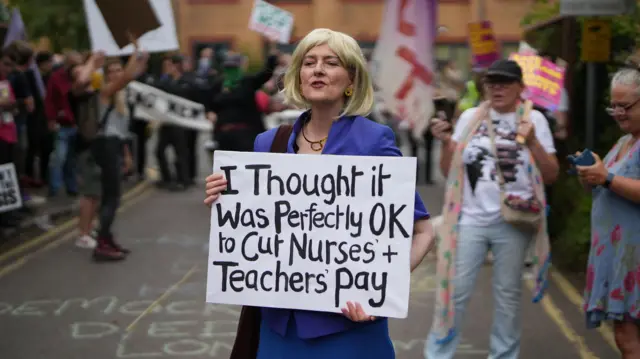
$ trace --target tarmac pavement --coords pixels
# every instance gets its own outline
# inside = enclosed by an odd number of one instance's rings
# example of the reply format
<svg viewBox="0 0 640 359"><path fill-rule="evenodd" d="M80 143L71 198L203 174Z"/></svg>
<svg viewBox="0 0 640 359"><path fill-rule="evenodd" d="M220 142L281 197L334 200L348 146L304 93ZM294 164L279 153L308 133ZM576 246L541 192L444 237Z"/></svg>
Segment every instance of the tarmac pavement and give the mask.
<svg viewBox="0 0 640 359"><path fill-rule="evenodd" d="M202 188L194 188L184 193L169 193L151 189L124 204L116 223L116 232L120 241L134 251L125 262L97 264L91 261L89 252L74 247L69 234L63 234L35 252L27 254L28 260L17 258L0 264L0 359L76 358L80 359L147 358L228 358L240 309L236 306L204 304L208 248L209 212L202 204ZM619 357L598 331L586 332L580 310L559 289L552 286L549 297L540 304L532 304L528 292L523 298L523 329L521 359L614 358ZM425 337L431 324L435 291L435 263L432 257L413 273L409 317L403 320L390 320L391 334L399 359L422 358ZM487 265L479 276L462 333L463 341L456 358L486 358L492 311L491 267ZM423 198L434 215L440 213L442 192L441 186L419 187Z"/></svg>
<svg viewBox="0 0 640 359"><path fill-rule="evenodd" d="M54 230L30 239L23 239L17 248L0 250L0 359L59 359L170 358L228 358L240 310L237 306L205 304L205 293L210 213L202 204L202 186L180 193L163 192L143 183L125 195L116 223L115 232L121 242L133 251L126 261L114 263L93 263L88 252L72 245L75 238L73 219L59 224ZM586 331L580 305L580 293L555 271L548 295L540 304L533 304L527 289L522 300L522 359L617 358L610 328ZM431 254L412 275L409 317L403 320L390 319L391 335L399 359L422 359L424 344L432 319L435 291L435 258ZM462 332L462 341L456 359L487 358L492 309L491 265L480 272ZM442 207L443 177L435 170L437 186L419 186L418 190L432 215L437 217ZM201 173L207 173L211 167L208 156L200 154ZM153 151L149 151L149 166L154 168ZM434 144L434 158L438 158L439 146ZM154 137L148 145L149 150L154 149ZM199 141L205 142L209 136L202 134Z"/></svg>

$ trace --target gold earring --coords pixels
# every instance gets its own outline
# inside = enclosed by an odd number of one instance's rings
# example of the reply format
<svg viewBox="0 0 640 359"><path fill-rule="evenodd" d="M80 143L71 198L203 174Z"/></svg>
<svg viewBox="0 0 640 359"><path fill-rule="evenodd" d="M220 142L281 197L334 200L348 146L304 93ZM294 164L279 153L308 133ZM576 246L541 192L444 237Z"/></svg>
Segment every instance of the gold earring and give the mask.
<svg viewBox="0 0 640 359"><path fill-rule="evenodd" d="M349 97L352 96L353 92L353 89L351 88L347 88L344 93L345 95L345 96Z"/></svg>

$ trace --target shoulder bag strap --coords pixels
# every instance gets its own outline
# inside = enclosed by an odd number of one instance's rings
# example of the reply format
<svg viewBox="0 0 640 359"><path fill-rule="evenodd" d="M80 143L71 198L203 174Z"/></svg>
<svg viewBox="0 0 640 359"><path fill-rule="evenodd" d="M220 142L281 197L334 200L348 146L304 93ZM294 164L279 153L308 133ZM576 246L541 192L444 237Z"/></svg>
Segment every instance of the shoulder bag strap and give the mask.
<svg viewBox="0 0 640 359"><path fill-rule="evenodd" d="M115 106L114 101L111 101L100 120L98 124L97 130L98 132L104 129L107 125L110 113L111 113ZM96 93L96 97L98 113L101 107L100 98L98 93Z"/></svg>
<svg viewBox="0 0 640 359"><path fill-rule="evenodd" d="M505 180L499 164L499 160L497 152L495 130L493 123L493 119L488 116L487 121L488 125L488 130L490 138L491 145L491 149L496 160L496 172L498 176L500 188L504 193ZM516 120L516 131L520 121L524 118L529 118L532 107L532 102L528 100L523 103L518 107L517 111Z"/></svg>
<svg viewBox="0 0 640 359"><path fill-rule="evenodd" d="M279 127L274 137L270 150L270 152L275 153L287 153L288 142L291 134L293 130L293 126L286 124Z"/></svg>

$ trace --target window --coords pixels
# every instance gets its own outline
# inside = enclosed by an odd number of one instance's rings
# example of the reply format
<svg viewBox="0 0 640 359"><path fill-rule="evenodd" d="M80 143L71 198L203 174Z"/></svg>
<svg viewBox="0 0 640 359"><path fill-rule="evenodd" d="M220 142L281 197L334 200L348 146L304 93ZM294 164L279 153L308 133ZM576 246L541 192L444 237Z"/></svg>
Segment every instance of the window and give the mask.
<svg viewBox="0 0 640 359"><path fill-rule="evenodd" d="M519 47L519 43L513 42L503 42L501 48L502 46L502 54L503 58L507 58L513 53L519 52L518 51Z"/></svg>
<svg viewBox="0 0 640 359"><path fill-rule="evenodd" d="M277 44L277 49L281 52L287 54L292 54L295 49L297 45L297 42L293 43L287 44ZM376 41L358 41L360 47L364 50L368 49L373 50L375 47ZM268 54L268 44L264 43L264 53L265 59Z"/></svg>
<svg viewBox="0 0 640 359"><path fill-rule="evenodd" d="M358 41L359 46L364 50L372 50L375 48L376 42L377 41Z"/></svg>
<svg viewBox="0 0 640 359"><path fill-rule="evenodd" d="M464 77L467 77L470 71L470 54L468 46L466 43L457 43L453 44L436 44L434 58L436 64L443 63L448 60L453 60L456 64L457 68L461 71Z"/></svg>

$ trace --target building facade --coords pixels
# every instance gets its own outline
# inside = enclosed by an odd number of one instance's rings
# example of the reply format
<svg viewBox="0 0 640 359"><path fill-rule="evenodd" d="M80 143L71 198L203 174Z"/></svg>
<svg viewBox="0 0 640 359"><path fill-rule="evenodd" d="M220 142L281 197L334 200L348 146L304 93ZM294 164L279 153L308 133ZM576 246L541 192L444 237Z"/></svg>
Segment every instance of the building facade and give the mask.
<svg viewBox="0 0 640 359"><path fill-rule="evenodd" d="M203 46L213 47L218 50L229 48L248 54L254 58L264 54L264 44L260 35L248 29L248 23L254 0L174 0L175 14L182 52L195 56ZM508 54L517 48L521 35L520 22L532 5L533 0L438 0L440 33L437 39L436 56L439 60L454 59L462 69L467 69L469 61L469 52L467 44L467 24L483 17L492 22L498 40L502 45L503 53ZM384 0L270 0L269 2L294 14L294 28L292 38L293 43L312 30L320 27L329 28L347 33L359 41L363 48L373 47L379 31L384 9ZM292 51L293 45L282 47L286 51Z"/></svg>

